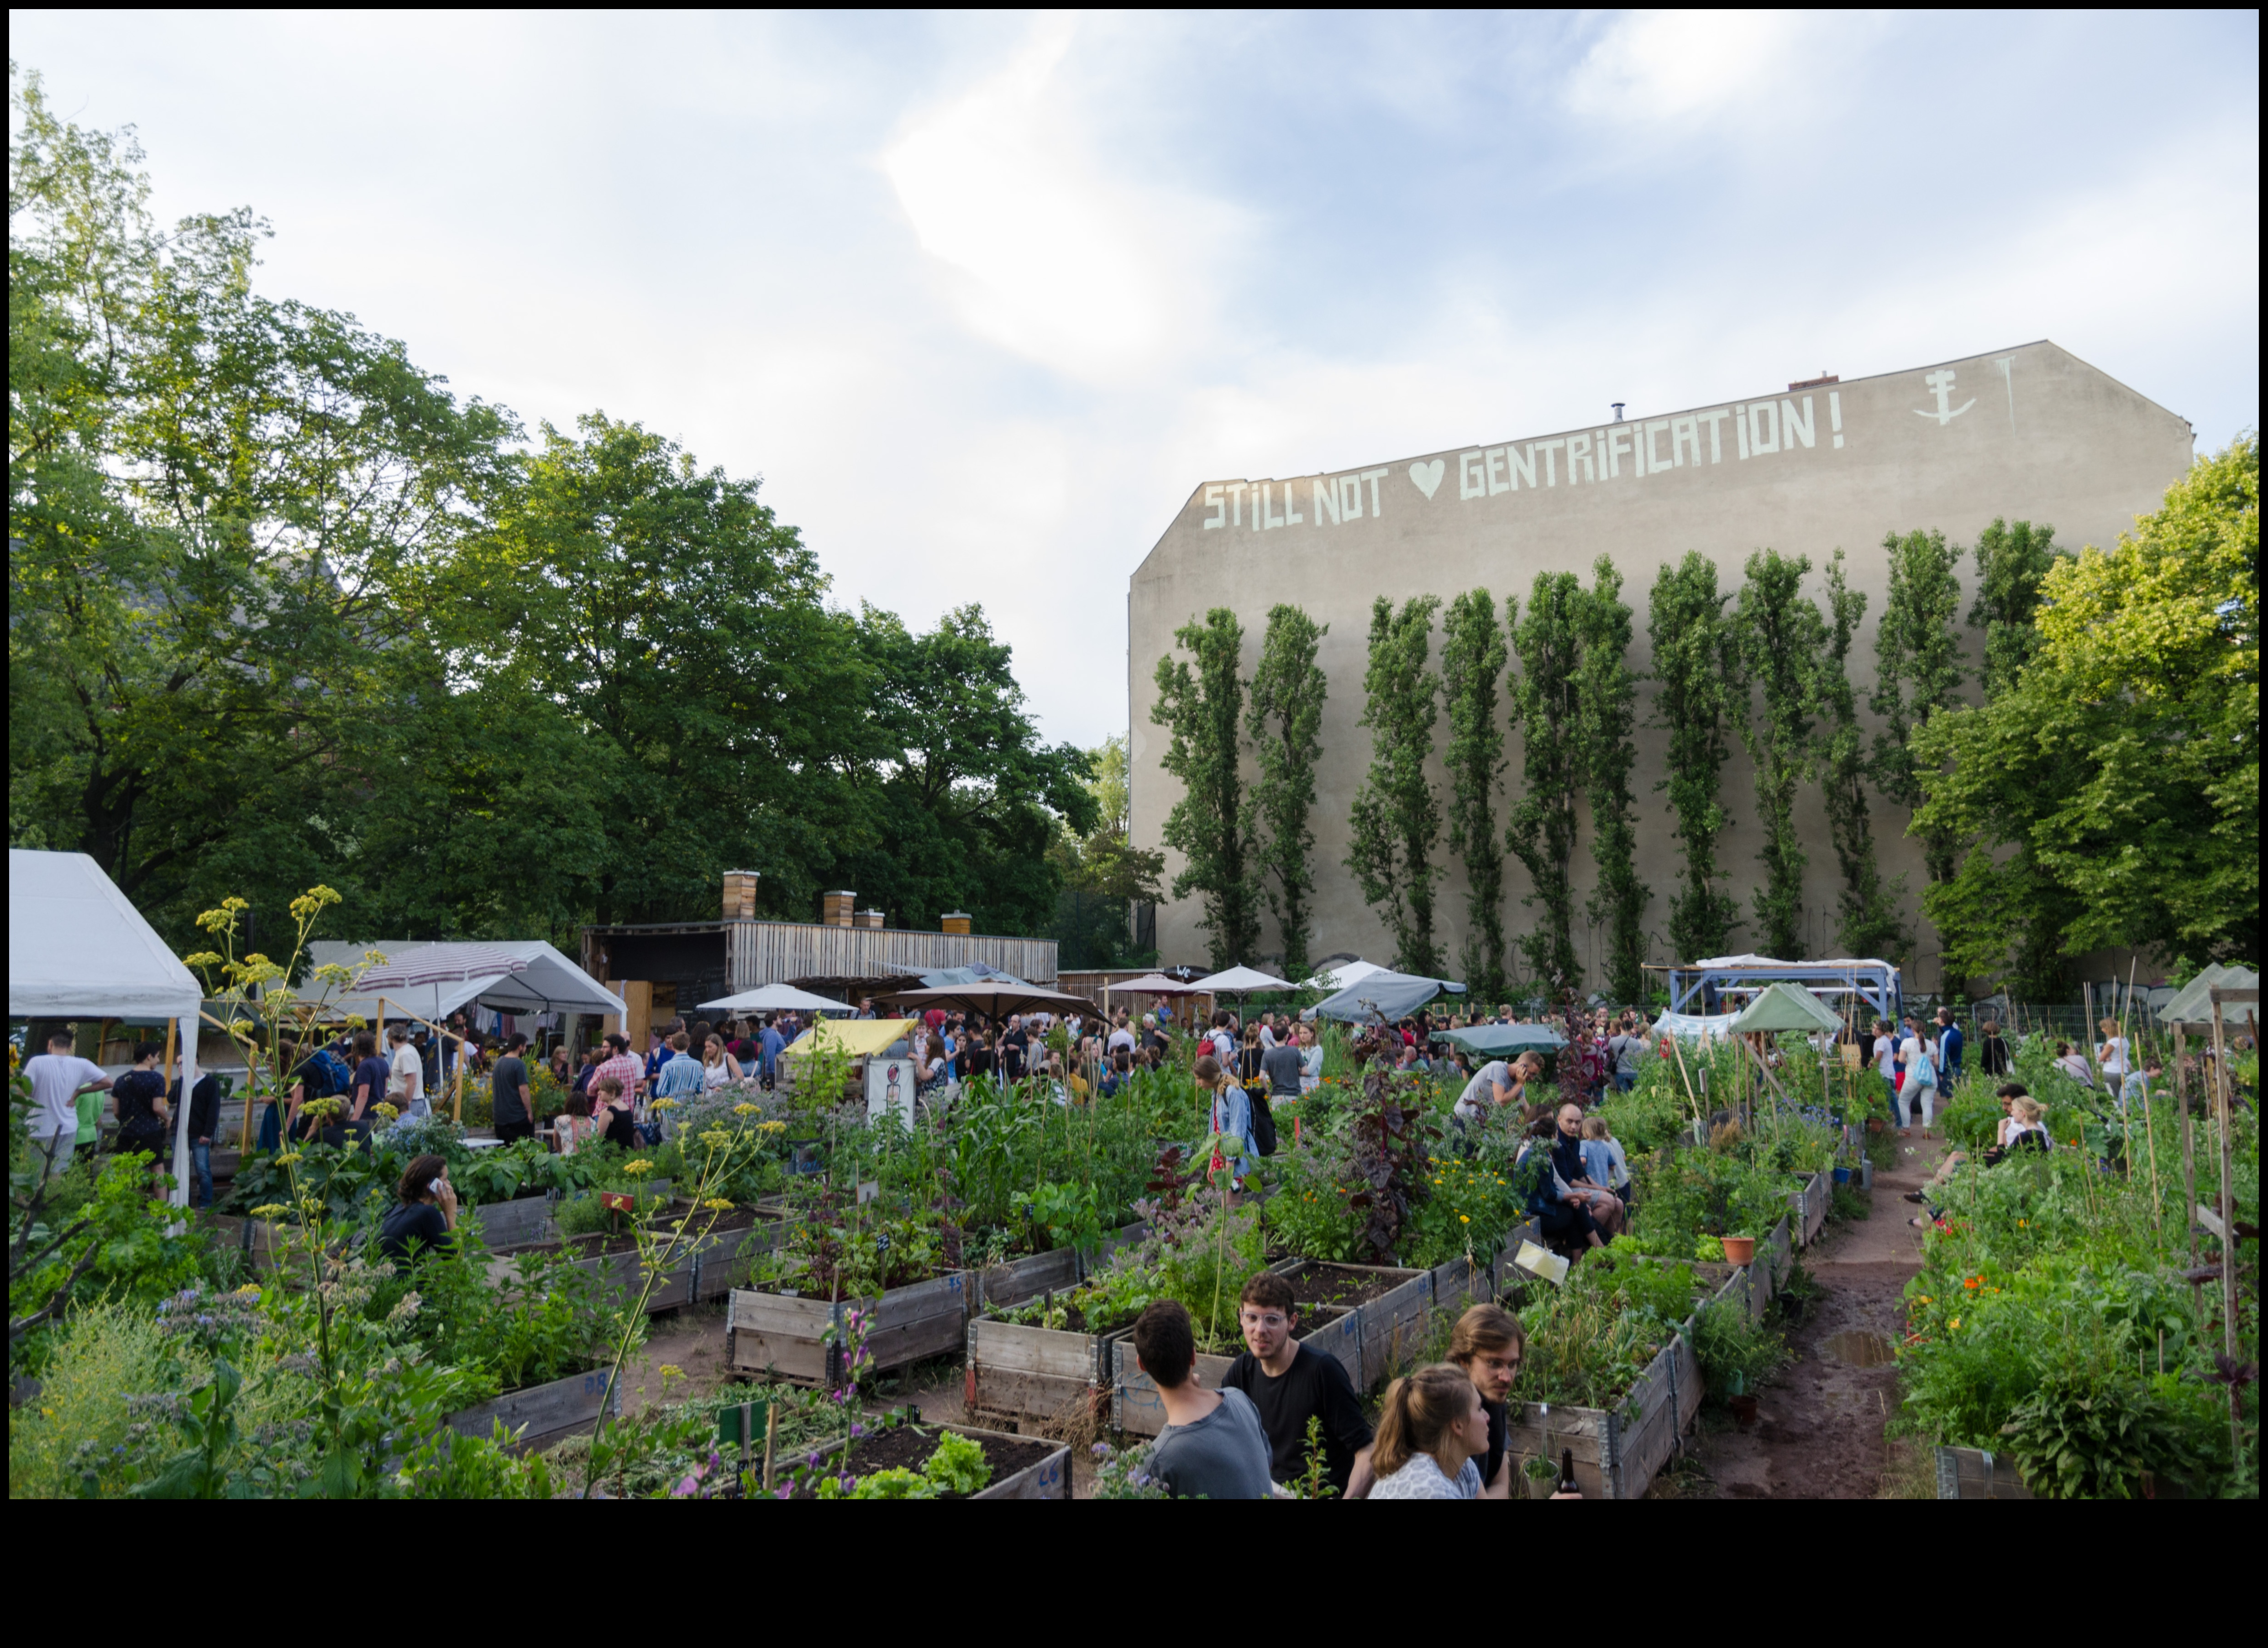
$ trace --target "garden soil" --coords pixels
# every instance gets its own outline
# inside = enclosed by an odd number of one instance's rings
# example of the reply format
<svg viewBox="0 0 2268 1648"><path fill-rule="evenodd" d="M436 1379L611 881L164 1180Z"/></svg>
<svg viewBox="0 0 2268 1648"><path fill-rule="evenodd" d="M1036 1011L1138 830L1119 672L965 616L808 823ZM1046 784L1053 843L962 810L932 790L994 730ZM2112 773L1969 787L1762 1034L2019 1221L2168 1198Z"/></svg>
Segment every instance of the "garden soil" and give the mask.
<svg viewBox="0 0 2268 1648"><path fill-rule="evenodd" d="M1802 1258L1824 1291L1788 1337L1795 1359L1760 1396L1758 1422L1753 1432L1738 1431L1714 1406L1705 1409L1700 1430L1689 1444L1705 1482L1680 1473L1680 1496L1786 1498L1873 1498L1880 1496L1894 1463L1884 1432L1899 1403L1896 1370L1889 1352L1904 1335L1904 1286L1918 1269L1922 1233L1907 1222L1918 1211L1901 1193L1918 1188L1940 1159L1943 1140L1925 1141L1902 1139L1897 1166L1874 1175L1870 1218L1834 1225Z"/></svg>

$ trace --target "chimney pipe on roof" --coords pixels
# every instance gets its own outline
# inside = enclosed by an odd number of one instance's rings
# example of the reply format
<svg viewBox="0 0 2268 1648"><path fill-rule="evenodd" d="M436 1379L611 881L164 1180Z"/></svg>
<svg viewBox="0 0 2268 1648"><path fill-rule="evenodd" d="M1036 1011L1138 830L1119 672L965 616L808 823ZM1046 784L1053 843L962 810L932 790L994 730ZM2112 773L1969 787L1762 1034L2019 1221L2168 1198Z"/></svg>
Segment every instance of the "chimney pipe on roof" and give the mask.
<svg viewBox="0 0 2268 1648"><path fill-rule="evenodd" d="M1624 402L1617 401L1611 404L1614 416L1613 420L1616 423L1624 421Z"/></svg>

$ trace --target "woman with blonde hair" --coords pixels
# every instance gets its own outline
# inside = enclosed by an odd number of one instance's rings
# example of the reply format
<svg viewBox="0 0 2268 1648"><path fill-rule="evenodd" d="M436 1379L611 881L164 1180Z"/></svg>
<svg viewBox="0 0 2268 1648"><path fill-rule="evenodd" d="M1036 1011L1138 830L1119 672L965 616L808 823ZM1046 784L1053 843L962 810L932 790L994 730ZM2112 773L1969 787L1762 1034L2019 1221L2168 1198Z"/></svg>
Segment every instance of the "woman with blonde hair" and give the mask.
<svg viewBox="0 0 2268 1648"><path fill-rule="evenodd" d="M1491 1425L1479 1390L1463 1368L1447 1363L1430 1365L1391 1384L1386 1394L1371 1456L1375 1480L1367 1497L1370 1500L1413 1499L1447 1500L1479 1498L1484 1486L1476 1459L1489 1451Z"/></svg>
<svg viewBox="0 0 2268 1648"><path fill-rule="evenodd" d="M2099 1021L2099 1027L2102 1039L2095 1048L2095 1062L2104 1076L2106 1087L2115 1093L2118 1089L2129 1070L2128 1040L2120 1033L2119 1020L2107 1016Z"/></svg>

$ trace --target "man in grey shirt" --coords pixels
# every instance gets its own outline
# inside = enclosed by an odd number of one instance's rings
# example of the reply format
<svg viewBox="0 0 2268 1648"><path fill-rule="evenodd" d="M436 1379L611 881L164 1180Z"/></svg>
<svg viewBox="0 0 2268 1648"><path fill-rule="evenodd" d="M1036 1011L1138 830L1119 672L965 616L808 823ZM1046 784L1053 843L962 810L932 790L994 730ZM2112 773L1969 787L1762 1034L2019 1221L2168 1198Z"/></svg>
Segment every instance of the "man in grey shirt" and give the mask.
<svg viewBox="0 0 2268 1648"><path fill-rule="evenodd" d="M1261 1067L1268 1079L1270 1101L1278 1099L1298 1100L1302 1091L1301 1078L1304 1061L1300 1048L1288 1039L1279 1041L1262 1056Z"/></svg>
<svg viewBox="0 0 2268 1648"><path fill-rule="evenodd" d="M1132 1335L1138 1367L1157 1386L1168 1422L1151 1452L1148 1470L1175 1498L1263 1499L1271 1497L1270 1446L1255 1405L1242 1391L1231 1389L1217 1394L1204 1389L1193 1376L1195 1351L1193 1328L1186 1309L1178 1302L1164 1299L1149 1305L1137 1322Z"/></svg>

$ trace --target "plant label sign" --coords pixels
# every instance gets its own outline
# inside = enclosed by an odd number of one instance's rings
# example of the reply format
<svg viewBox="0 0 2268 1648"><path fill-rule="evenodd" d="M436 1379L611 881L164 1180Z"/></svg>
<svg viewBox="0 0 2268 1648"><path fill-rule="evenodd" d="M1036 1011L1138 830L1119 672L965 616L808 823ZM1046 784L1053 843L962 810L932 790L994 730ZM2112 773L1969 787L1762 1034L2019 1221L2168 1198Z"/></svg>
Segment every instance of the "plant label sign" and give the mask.
<svg viewBox="0 0 2268 1648"><path fill-rule="evenodd" d="M868 1058L866 1071L866 1093L868 1118L872 1121L886 1112L895 1112L909 1129L914 1124L915 1066L912 1058L887 1058L878 1056Z"/></svg>

